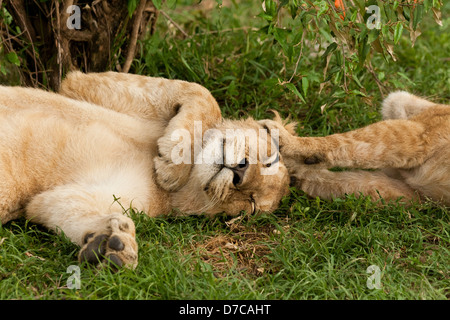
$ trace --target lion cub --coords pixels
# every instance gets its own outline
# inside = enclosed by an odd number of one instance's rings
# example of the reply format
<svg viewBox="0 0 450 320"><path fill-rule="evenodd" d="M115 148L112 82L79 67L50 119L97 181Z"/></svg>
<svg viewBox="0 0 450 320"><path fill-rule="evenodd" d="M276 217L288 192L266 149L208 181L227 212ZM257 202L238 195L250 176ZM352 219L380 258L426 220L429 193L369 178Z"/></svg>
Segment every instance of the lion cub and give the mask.
<svg viewBox="0 0 450 320"><path fill-rule="evenodd" d="M347 194L364 194L376 199L381 197L387 200L392 200L402 197L407 200L428 198L450 206L450 105L436 104L406 92L401 91L392 93L384 100L382 109L383 121L349 132L322 137L298 137L291 134L278 123L267 119L260 122L268 128L280 130L280 151L290 172L296 179L296 185L309 195L329 199ZM334 167L361 169L379 169L374 171L353 170L340 172L334 172L327 170Z"/></svg>
<svg viewBox="0 0 450 320"><path fill-rule="evenodd" d="M184 214L204 214L211 215L222 213L236 215L242 212L271 211L277 208L282 197L288 193L289 175L276 148L257 149L257 146L272 145L272 138L254 119L238 120L223 120L218 104L207 89L195 83L111 72L86 74L74 71L63 81L60 94L29 88L0 86L0 224L21 216L52 229L63 233L81 247L79 260L95 263L111 262L116 266L136 267L138 257L134 222L123 214L123 208L131 207L150 216L165 215L174 210ZM250 146L237 132L249 131ZM237 134L228 139L228 132ZM251 150L260 151L256 155ZM202 158L206 154L211 157Z"/></svg>

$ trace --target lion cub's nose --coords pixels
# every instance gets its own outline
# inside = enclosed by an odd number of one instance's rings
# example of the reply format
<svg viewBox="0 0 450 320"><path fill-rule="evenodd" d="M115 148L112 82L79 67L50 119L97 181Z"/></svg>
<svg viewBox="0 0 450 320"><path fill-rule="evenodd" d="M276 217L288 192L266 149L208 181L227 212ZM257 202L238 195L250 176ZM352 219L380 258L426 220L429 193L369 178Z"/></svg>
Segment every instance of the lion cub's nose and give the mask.
<svg viewBox="0 0 450 320"><path fill-rule="evenodd" d="M249 163L247 159L244 159L240 161L239 164L234 167L232 167L228 168L232 170L234 175L233 177L233 181L232 181L235 186L240 185L243 181L245 173L249 166Z"/></svg>

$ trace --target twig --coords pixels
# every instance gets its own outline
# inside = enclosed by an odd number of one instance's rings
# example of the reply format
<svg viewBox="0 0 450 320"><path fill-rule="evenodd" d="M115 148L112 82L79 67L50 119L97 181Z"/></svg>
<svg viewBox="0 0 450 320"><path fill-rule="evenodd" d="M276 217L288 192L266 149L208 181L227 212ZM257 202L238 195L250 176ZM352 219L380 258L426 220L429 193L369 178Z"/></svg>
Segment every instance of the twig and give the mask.
<svg viewBox="0 0 450 320"><path fill-rule="evenodd" d="M122 73L123 72L127 74L131 66L132 61L135 55L136 46L137 42L138 34L141 23L143 12L146 6L146 0L140 0L136 13L131 36L127 54L126 60L122 69Z"/></svg>
<svg viewBox="0 0 450 320"><path fill-rule="evenodd" d="M346 71L345 62L346 58L345 53L345 45L342 45L343 64L343 69L342 67L343 73L344 89L347 94L348 90L346 80Z"/></svg>
<svg viewBox="0 0 450 320"><path fill-rule="evenodd" d="M60 17L59 6L59 2L55 3L56 15L56 21L57 31L56 29L57 37L56 43L57 47L57 54L58 74L58 87L60 87L60 85L62 77L62 64L61 43L61 36L60 32L61 28ZM52 25L53 27L53 22Z"/></svg>
<svg viewBox="0 0 450 320"><path fill-rule="evenodd" d="M356 22L361 23L365 20L364 19L360 12L359 11L358 9ZM354 7L356 7L356 6L353 0L350 0L351 5Z"/></svg>
<svg viewBox="0 0 450 320"><path fill-rule="evenodd" d="M190 36L183 30L181 26L174 21L169 15L162 10L160 10L160 12L165 18L169 20L169 22L173 25L187 38Z"/></svg>
<svg viewBox="0 0 450 320"><path fill-rule="evenodd" d="M303 30L302 36L300 42L300 52L298 58L296 62L294 71L291 77L288 82L290 83L297 72L298 67L300 59L301 59L302 55L305 32Z"/></svg>
<svg viewBox="0 0 450 320"><path fill-rule="evenodd" d="M111 9L109 7L107 3L107 1L102 1L102 7L104 11L108 14L111 13Z"/></svg>
<svg viewBox="0 0 450 320"><path fill-rule="evenodd" d="M222 33L229 32L233 32L242 30L246 31L250 29L252 31L259 31L259 28L248 26L243 26L245 27L233 28L226 29L220 30L214 30L203 32L195 33L189 36L189 38L195 37L198 36L208 35Z"/></svg>
<svg viewBox="0 0 450 320"><path fill-rule="evenodd" d="M295 75L296 75L300 59L301 59L302 55L304 38L305 32L303 32L302 35L302 37L299 43L294 46L296 46L300 44L300 52L296 62L294 71L289 80L287 81L280 81L280 79L278 85L284 85L291 82Z"/></svg>
<svg viewBox="0 0 450 320"><path fill-rule="evenodd" d="M375 81L378 87L382 98L384 99L385 95L384 94L383 85L379 80L372 67L371 62L369 62L367 66L367 68L374 78Z"/></svg>
<svg viewBox="0 0 450 320"><path fill-rule="evenodd" d="M19 1L15 2L11 1L11 4L15 11L18 16L19 23L20 23L23 30L25 30L29 40L32 47L32 57L34 61L35 70L36 78L31 78L32 82L35 87L38 85L37 72L38 71L37 66L37 60L35 52L35 45L34 47L35 35L34 30L30 28L29 22L26 18L26 12L23 1Z"/></svg>

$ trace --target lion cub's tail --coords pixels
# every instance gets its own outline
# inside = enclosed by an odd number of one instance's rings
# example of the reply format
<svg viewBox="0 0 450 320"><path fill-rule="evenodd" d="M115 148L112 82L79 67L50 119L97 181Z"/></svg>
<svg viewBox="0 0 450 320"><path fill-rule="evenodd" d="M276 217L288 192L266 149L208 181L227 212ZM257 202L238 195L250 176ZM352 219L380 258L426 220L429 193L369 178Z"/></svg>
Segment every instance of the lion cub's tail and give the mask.
<svg viewBox="0 0 450 320"><path fill-rule="evenodd" d="M423 111L428 108L437 105L434 103L414 95L405 91L397 91L389 94L385 99L382 104L382 108L381 112L384 120L391 119L407 119Z"/></svg>

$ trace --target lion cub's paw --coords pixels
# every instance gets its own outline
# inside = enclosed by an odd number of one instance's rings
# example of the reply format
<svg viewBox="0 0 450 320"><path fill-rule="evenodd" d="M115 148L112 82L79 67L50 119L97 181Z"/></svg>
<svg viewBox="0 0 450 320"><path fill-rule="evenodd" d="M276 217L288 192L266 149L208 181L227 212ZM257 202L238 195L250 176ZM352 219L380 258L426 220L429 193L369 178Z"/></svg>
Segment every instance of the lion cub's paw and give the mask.
<svg viewBox="0 0 450 320"><path fill-rule="evenodd" d="M292 162L292 159L296 164L315 165L320 165L322 166L327 165L327 159L326 155L310 148L309 145L303 145L299 142L301 138L288 131L281 122L270 120L261 120L257 122L262 125L267 130L268 130L273 138L275 130L277 130L279 141L279 150L283 157L286 163ZM288 167L292 167L289 164Z"/></svg>
<svg viewBox="0 0 450 320"><path fill-rule="evenodd" d="M134 269L137 265L138 257L138 249L135 237L135 227L133 221L129 218L121 214L117 214L112 217L108 217L105 222L103 230L94 232L87 232L83 238L83 245L79 255L79 262L86 261L93 264L109 265L114 270L123 267Z"/></svg>
<svg viewBox="0 0 450 320"><path fill-rule="evenodd" d="M155 157L154 161L156 176L156 180L159 185L164 189L168 191L175 191L177 190L187 183L190 174L191 166L192 165L183 163L179 164L175 164L172 162L161 157Z"/></svg>
<svg viewBox="0 0 450 320"><path fill-rule="evenodd" d="M295 136L286 129L283 124L277 121L271 120L265 119L267 120L259 120L258 123L264 127L271 135L275 135L274 134L275 129L279 138L280 145L284 144L288 144L292 139L295 139Z"/></svg>
<svg viewBox="0 0 450 320"><path fill-rule="evenodd" d="M284 127L282 123L272 120L261 120L257 122L264 127L269 133L273 137L278 136L279 151L283 153L283 152L288 153L282 156L289 156L290 146L294 144L297 137L291 133Z"/></svg>

